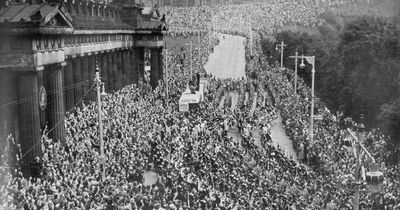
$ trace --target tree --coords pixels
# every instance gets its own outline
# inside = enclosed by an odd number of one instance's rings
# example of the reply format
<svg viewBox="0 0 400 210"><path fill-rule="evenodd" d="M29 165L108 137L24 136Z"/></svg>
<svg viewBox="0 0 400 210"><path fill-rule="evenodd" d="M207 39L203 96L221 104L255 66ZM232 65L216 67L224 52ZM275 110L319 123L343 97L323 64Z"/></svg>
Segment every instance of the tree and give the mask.
<svg viewBox="0 0 400 210"><path fill-rule="evenodd" d="M376 125L375 121L381 105L391 100L393 96L398 93L394 79L397 78L398 72L396 69L400 68L400 63L396 54L399 49L393 46L398 46L399 34L399 30L389 21L383 18L364 17L347 24L341 36L341 41L338 48L344 68L341 77L344 81L344 89L351 92L352 97L351 101L343 99L345 113L356 116L355 110L365 109L366 121L370 126Z"/></svg>
<svg viewBox="0 0 400 210"><path fill-rule="evenodd" d="M400 142L400 98L398 98L389 103L382 105L380 114L379 115L380 126L383 130L385 133L389 134L392 138L394 143L399 144Z"/></svg>
<svg viewBox="0 0 400 210"><path fill-rule="evenodd" d="M284 40L287 45L284 55L284 65L290 69L294 69L294 59L287 58L298 49L299 55L316 55L316 93L333 112L340 110L347 116L359 119L361 112L364 114L366 127L373 128L381 125L388 134L393 135L394 139L399 139L399 123L398 112L400 89L400 29L393 21L385 18L367 17L362 17L347 19L347 23L343 26L342 19L337 19L328 15L327 24L319 27L320 35L286 31L276 34L275 41L265 38L262 43L264 53L271 62L281 59L279 50L275 50L275 45ZM310 69L299 70L299 74L307 84L311 83Z"/></svg>

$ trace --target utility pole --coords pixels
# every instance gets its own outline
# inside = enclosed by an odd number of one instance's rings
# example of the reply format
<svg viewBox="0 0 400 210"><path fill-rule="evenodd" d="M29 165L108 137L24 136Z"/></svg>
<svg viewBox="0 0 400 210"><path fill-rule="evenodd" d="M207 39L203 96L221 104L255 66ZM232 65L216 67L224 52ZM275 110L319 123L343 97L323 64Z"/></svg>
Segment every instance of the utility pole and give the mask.
<svg viewBox="0 0 400 210"><path fill-rule="evenodd" d="M310 122L311 120L310 127L310 141L313 142L314 134L313 130L314 118L314 99L315 97L314 92L315 70L315 56L306 56L302 55L302 62L300 66L301 68L305 68L304 59L306 59L308 63L312 64L312 89L311 106L311 117Z"/></svg>
<svg viewBox="0 0 400 210"><path fill-rule="evenodd" d="M315 92L315 57L312 59L314 60L312 70L312 90L311 107L311 142L313 142L314 138L314 129L313 131L314 123L314 108Z"/></svg>
<svg viewBox="0 0 400 210"><path fill-rule="evenodd" d="M363 122L363 114L361 114L361 123L358 127L358 144L356 144L357 165L355 175L356 183L356 187L354 197L355 195L354 206L354 210L358 210L359 208L360 190L361 181L360 178L360 174L359 174L361 167L360 152L361 148L358 147L362 147L358 145L361 144L362 144L364 135L364 127L365 129ZM375 162L374 158L373 161Z"/></svg>
<svg viewBox="0 0 400 210"><path fill-rule="evenodd" d="M190 46L190 81L192 79L193 69L192 55L192 51L193 43L191 39L190 44L185 44Z"/></svg>
<svg viewBox="0 0 400 210"><path fill-rule="evenodd" d="M348 127L347 130L350 135L354 140L353 146L355 147L356 154L356 160L355 179L356 185L354 195L354 202L353 209L356 210L360 209L359 208L360 194L360 187L362 184L361 176L363 176L360 172L364 163L364 157L368 157L372 162L375 166L376 162L376 160L375 159L367 149L363 146L363 142L365 138L364 129L365 127L363 123L361 123L358 128L358 130L357 137ZM361 155L361 151L363 151L362 157L360 157ZM363 119L363 116L360 117Z"/></svg>
<svg viewBox="0 0 400 210"><path fill-rule="evenodd" d="M211 38L214 31L213 25L214 23L214 15L212 10L211 13L211 21L209 25L209 32L208 36L209 34L208 41L209 49L211 49ZM212 1L210 2L211 4L212 7Z"/></svg>
<svg viewBox="0 0 400 210"><path fill-rule="evenodd" d="M250 55L253 55L253 36L251 22L250 25Z"/></svg>
<svg viewBox="0 0 400 210"><path fill-rule="evenodd" d="M201 56L200 54L201 50L201 45L200 41L201 43L200 30L198 30L198 62L200 62Z"/></svg>
<svg viewBox="0 0 400 210"><path fill-rule="evenodd" d="M208 36L208 48L210 51L211 47L211 25L209 25Z"/></svg>
<svg viewBox="0 0 400 210"><path fill-rule="evenodd" d="M97 93L98 113L99 133L100 148L100 152L99 163L101 167L101 172L102 182L104 182L105 178L105 167L106 159L104 154L104 150L103 131L102 117L101 98L101 91L100 89L102 84L100 76L100 70L98 65L96 62L95 84L96 82L97 88Z"/></svg>
<svg viewBox="0 0 400 210"><path fill-rule="evenodd" d="M169 54L167 49L165 49L165 59L166 59L165 63L165 67L166 81L165 80L166 84L166 95L167 107L169 104L169 79L168 64L168 58Z"/></svg>
<svg viewBox="0 0 400 210"><path fill-rule="evenodd" d="M295 71L294 86L294 95L297 103L297 79L298 63L298 52L296 48L295 56L290 56L290 58L294 58L295 60Z"/></svg>
<svg viewBox="0 0 400 210"><path fill-rule="evenodd" d="M278 46L280 48L281 52L281 69L283 69L283 59L284 47L288 45L285 45L283 39L281 43L281 44L276 45L276 50L278 50Z"/></svg>
<svg viewBox="0 0 400 210"><path fill-rule="evenodd" d="M361 182L359 178L359 173L361 165L360 162L360 150L359 152L358 144L355 144L356 156L356 162L357 162L355 174L355 181L356 183L354 195L354 205L353 209L355 210L358 210L359 208L359 202L360 186Z"/></svg>

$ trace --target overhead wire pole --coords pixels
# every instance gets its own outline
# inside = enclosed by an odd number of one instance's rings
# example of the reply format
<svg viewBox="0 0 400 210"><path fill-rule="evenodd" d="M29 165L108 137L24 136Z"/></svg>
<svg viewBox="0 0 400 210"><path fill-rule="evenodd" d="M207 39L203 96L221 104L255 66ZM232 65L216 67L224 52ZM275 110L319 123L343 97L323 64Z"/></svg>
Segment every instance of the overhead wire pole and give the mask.
<svg viewBox="0 0 400 210"><path fill-rule="evenodd" d="M169 104L169 77L168 68L169 70L168 65L168 58L169 54L167 49L165 49L165 66L166 82L165 80L166 84L166 95L167 107Z"/></svg>
<svg viewBox="0 0 400 210"><path fill-rule="evenodd" d="M357 162L355 174L356 184L354 195L354 204L353 208L354 210L358 210L359 208L359 202L360 186L359 173L361 166L359 159L360 159L360 153L359 148L356 143L356 162Z"/></svg>
<svg viewBox="0 0 400 210"><path fill-rule="evenodd" d="M192 51L193 43L191 39L190 44L185 44L190 46L190 81L192 79L193 69L192 55Z"/></svg>
<svg viewBox="0 0 400 210"><path fill-rule="evenodd" d="M208 34L208 48L210 51L211 47L211 24L209 25Z"/></svg>
<svg viewBox="0 0 400 210"><path fill-rule="evenodd" d="M200 30L198 30L198 44L197 42L198 46L198 63L199 61L201 65L200 59L201 59L200 51L201 53L201 45L200 41L201 43Z"/></svg>
<svg viewBox="0 0 400 210"><path fill-rule="evenodd" d="M360 129L359 134L358 132L359 136L358 138L348 127L347 131L352 137L355 141L354 145L356 148L356 162L357 162L355 174L356 184L354 195L354 203L353 208L354 210L358 210L359 209L360 191L360 187L361 183L360 178L360 172L362 165L362 163L360 157L360 150L364 150L364 155L366 155L371 159L374 164L376 163L375 159L369 152L362 144L361 140L360 142L360 137L362 140L363 125L358 129Z"/></svg>
<svg viewBox="0 0 400 210"><path fill-rule="evenodd" d="M312 87L311 106L311 113L310 122L311 120L310 127L310 142L313 142L314 140L314 128L313 130L314 124L314 97L315 99L314 91L315 87L314 89L315 82L314 84L315 78L315 56L306 56L302 55L302 62L300 66L301 68L305 68L304 59L306 59L308 63L312 64Z"/></svg>
<svg viewBox="0 0 400 210"><path fill-rule="evenodd" d="M296 49L295 56L291 56L288 58L294 58L295 60L295 70L294 85L294 94L296 102L297 102L297 79L298 63L298 52Z"/></svg>
<svg viewBox="0 0 400 210"><path fill-rule="evenodd" d="M105 180L105 163L106 161L104 153L104 149L103 132L102 116L101 97L101 86L102 84L100 76L100 70L98 65L96 61L96 67L95 80L97 87L97 93L98 113L99 133L100 148L100 152L99 163L101 167L101 172L102 182L106 181Z"/></svg>
<svg viewBox="0 0 400 210"><path fill-rule="evenodd" d="M253 55L253 37L252 28L252 24L250 23L249 31L250 35L250 55Z"/></svg>
<svg viewBox="0 0 400 210"><path fill-rule="evenodd" d="M209 51L211 48L211 38L214 31L213 28L214 18L213 9L211 12L211 20L209 24L209 31L208 35L209 35L208 39ZM210 3L212 4L212 0Z"/></svg>
<svg viewBox="0 0 400 210"><path fill-rule="evenodd" d="M284 44L284 41L282 40L281 44L276 45L276 50L278 50L278 46L280 48L281 52L281 69L283 69L283 59L284 47L288 45Z"/></svg>

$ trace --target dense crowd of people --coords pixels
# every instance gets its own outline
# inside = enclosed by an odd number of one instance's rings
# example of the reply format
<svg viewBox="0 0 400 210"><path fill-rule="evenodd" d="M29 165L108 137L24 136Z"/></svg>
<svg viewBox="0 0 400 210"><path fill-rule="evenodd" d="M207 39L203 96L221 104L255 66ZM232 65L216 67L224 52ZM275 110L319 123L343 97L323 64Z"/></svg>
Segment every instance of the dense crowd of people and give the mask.
<svg viewBox="0 0 400 210"><path fill-rule="evenodd" d="M131 85L102 98L106 163L105 168L106 179L102 181L99 160L100 153L96 103L83 104L66 115L66 145L62 146L43 135L43 157L36 160L41 164L40 176L26 179L14 165L10 165L9 150L14 150L19 159L18 145L9 137L9 147L0 156L0 209L314 209L351 209L354 201L354 174L356 159L343 142L345 137L344 128L359 126L350 119L330 112L321 101L316 100L316 108L324 118L315 123L315 139L310 143L309 130L310 90L300 78L298 88L298 99L293 96L293 72L268 63L263 55L260 42L261 38L256 33L251 54L248 42L246 48L246 78L238 80L227 79L223 80L210 76L207 93L198 110L187 113L178 112L179 95L188 87L190 63L192 58L193 73L205 74L204 65L213 48L218 42L214 36L204 36L199 49L193 51L191 59L187 48L170 56L167 63L168 75L168 93L163 80L154 91L146 83L141 86ZM211 13L211 8L179 8L169 12L171 35L191 35L195 28L206 29L211 25L217 30L232 34L248 34L249 22L253 28L269 34L280 25L288 22L298 24L319 24L317 9L311 12L307 6L325 8L309 0L305 0L300 3L293 1L279 1L275 4L265 3L221 6ZM385 180L379 192L373 193L361 192L360 205L362 209L400 209L400 167L393 165L382 165L381 169L385 174ZM280 149L273 146L269 129L279 113L282 117L286 132L294 142L296 149L307 148L304 164L289 157ZM366 132L364 143L378 162L386 162L392 153L385 152L389 146L384 136L375 130ZM157 175L156 183L149 185L144 185L145 171L154 171ZM238 130L239 137L232 135L232 130ZM231 93L238 94L236 104ZM190 14L194 16L193 22L188 22Z"/></svg>
<svg viewBox="0 0 400 210"><path fill-rule="evenodd" d="M211 24L212 9L208 7L179 7L177 8L165 7L160 9L161 13L165 14L168 27L168 34L172 36L188 36L193 35L199 31L205 32L206 31L210 31L212 22Z"/></svg>
<svg viewBox="0 0 400 210"><path fill-rule="evenodd" d="M67 144L64 148L44 135L43 142L44 157L40 160L43 167L40 178L26 179L20 176L11 177L7 173L1 188L7 208L46 209L158 209L162 208L177 209L244 208L259 208L263 209L273 206L281 208L288 204L295 205L294 196L290 198L282 197L281 193L275 192L275 188L285 190L286 179L294 179L293 175L296 170L306 173L304 168L296 166L295 162L287 158L269 142L265 142L263 152L255 146L251 136L247 136L242 150L228 134L229 126L224 126L224 119L235 119L241 124L251 124L255 127L253 116L247 114L246 109L237 109L235 115L230 112L221 112L216 109L219 103L214 98L218 92L223 91L232 86L232 82L212 79L209 86L209 94L200 111L187 114L177 113L177 103L172 99L166 107L163 84L153 91L146 85L142 87L129 86L103 99L105 153L107 157L106 178L102 183L99 162L99 149L96 104L92 103L76 109L74 113L69 113L66 118ZM143 186L143 174L146 169L156 170L158 175L158 182L151 186ZM284 170L294 170L280 177L281 165L287 165ZM248 82L242 81L240 87L249 86ZM252 100L248 99L245 108Z"/></svg>
<svg viewBox="0 0 400 210"><path fill-rule="evenodd" d="M293 91L294 85L294 72L287 69L281 69L277 67L269 67L265 59L261 58L256 61L261 62L268 70L260 72L258 70L255 74L247 73L261 77L264 72L267 83L264 84L272 97L272 100L280 111L283 118L286 132L291 138L295 144L297 151L301 147L307 147L307 164L313 168L319 175L326 178L324 185L340 187L333 194L337 199L330 201L338 207L344 203L350 204L354 202L353 191L352 193L356 161L353 152L345 145L344 140L348 134L346 133L345 129L350 128L356 131L361 126L348 118L344 117L341 113L332 114L320 100L316 99L316 108L323 117L321 121L315 120L314 129L314 140L310 143L310 106L311 90L305 84L303 80L299 79L298 88L298 98L294 97ZM370 131L365 131L365 136L362 141L363 143L374 156L377 163L383 163L379 170L384 171L386 178L384 183L382 184L380 192L370 192L362 194L361 202L363 208L370 209L394 209L399 208L399 177L396 173L400 170L397 164L394 160L398 149L393 150L393 145L387 145L388 139L377 130ZM384 163L389 163L393 163L387 168ZM365 171L369 170L368 160ZM247 63L251 65L252 61Z"/></svg>
<svg viewBox="0 0 400 210"><path fill-rule="evenodd" d="M356 0L352 1L332 0L322 1L316 0L286 1L262 1L239 4L223 4L212 7L208 6L200 7L164 7L160 8L162 13L166 15L166 19L170 35L190 35L200 31L215 31L220 33L224 33L244 36L248 36L251 30L258 31L262 30L267 35L271 35L277 31L282 30L283 26L290 25L302 27L312 27L320 25L325 21L320 15L326 12L334 12L340 15L349 14L356 12L362 14L369 11L367 6L382 0ZM354 10L362 4L364 9Z"/></svg>

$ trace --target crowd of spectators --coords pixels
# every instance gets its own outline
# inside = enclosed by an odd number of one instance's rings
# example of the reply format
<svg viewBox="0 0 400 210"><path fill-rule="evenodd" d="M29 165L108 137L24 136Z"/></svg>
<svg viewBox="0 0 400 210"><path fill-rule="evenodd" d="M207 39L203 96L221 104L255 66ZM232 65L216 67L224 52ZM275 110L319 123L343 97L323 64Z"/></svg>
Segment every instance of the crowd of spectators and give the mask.
<svg viewBox="0 0 400 210"><path fill-rule="evenodd" d="M262 1L238 4L223 4L212 7L208 6L198 7L164 7L160 8L162 13L166 15L166 20L169 27L169 34L174 35L190 35L196 33L196 31L212 31L244 36L248 36L251 30L256 31L262 30L267 35L271 35L282 29L286 25L291 25L301 27L313 27L323 24L325 20L320 15L326 12L333 12L340 15L348 15L355 12L360 14L364 14L370 10L366 9L375 3L383 1L381 0L355 0L351 1L335 0L327 0L323 1L317 0L307 0L291 1L282 0L278 1ZM362 5L364 9L354 10Z"/></svg>
<svg viewBox="0 0 400 210"><path fill-rule="evenodd" d="M264 142L262 150L256 147L251 136L244 136L243 151L227 132L230 126L250 124L246 127L256 127L263 125L245 110L251 100L244 107L231 112L221 112L216 108L219 103L215 98L219 92L238 87L251 86L254 82L211 79L207 96L199 111L186 114L177 112L177 101L175 96L166 107L165 86L161 85L153 91L146 85L139 87L132 85L103 98L103 106L105 153L107 158L105 182L101 182L101 173L98 160L99 154L97 111L95 103L85 104L66 116L66 147L43 136L43 146L44 156L39 160L42 166L41 177L26 179L19 175L10 176L10 173L3 173L1 194L4 207L10 209L166 209L254 208L259 209L274 208L282 208L288 205L307 205L304 201L295 199L298 194L307 195L300 186L305 183L292 174L312 174L283 155L281 151L272 146L271 142ZM155 170L158 175L157 183L150 186L143 186L143 173L147 170ZM272 120L274 115L262 111L264 107L258 106L260 113L266 113L267 119ZM2 172L7 172L8 165L2 157ZM177 87L182 88L180 82L185 79L178 78ZM230 119L240 123L226 123L225 119ZM290 181L299 184L288 188ZM311 202L311 197L303 196L304 200ZM286 192L290 197L281 195ZM242 85L232 85L238 83Z"/></svg>
<svg viewBox="0 0 400 210"><path fill-rule="evenodd" d="M0 156L0 209L308 209L352 209L353 198L355 161L353 155L343 144L345 124L357 127L355 123L339 114L330 113L321 101L317 100L317 108L324 117L315 124L315 137L313 142L309 142L309 107L310 89L299 79L299 98L293 98L293 72L268 63L262 53L259 36L255 35L253 42L253 54L246 46L246 67L247 79L235 80L221 80L210 77L207 94L199 110L189 113L178 113L178 98L188 85L190 60L193 59L193 72L205 74L204 65L216 41L202 40L201 48L194 50L190 59L188 49L170 56L168 63L168 102L166 95L166 86L162 81L154 91L146 83L142 86L130 85L102 99L106 164L106 179L102 183L99 161L99 141L96 103L83 104L66 115L66 145L62 146L43 135L43 157L37 160L41 165L41 176L27 179L22 176L17 167L8 163L11 148L19 158L18 145L9 137L9 147ZM293 1L279 1L273 6L261 3L250 6L246 4L225 6L215 9L212 20L208 19L209 8L187 8L169 13L171 17L184 19L170 21L174 35L188 35L198 28L206 29L210 24L217 30L232 34L247 34L249 25L270 34L276 27L289 21L299 24L318 24L317 12L306 9L305 5L317 7L311 0L300 3ZM361 192L361 207L368 209L398 209L400 204L399 167L391 165L381 166L386 178L381 191L376 193ZM282 115L286 131L296 145L307 145L306 166L287 156L280 149L273 146L269 130L278 113ZM377 131L368 131L364 142L378 162L386 161L389 153L383 136ZM239 101L232 110L232 98L228 96L221 111L219 108L221 96L233 91L239 93ZM144 171L156 171L158 177L156 183L149 186L144 185ZM238 128L241 138L235 138L228 134L234 128ZM199 20L190 23L188 17L191 13ZM259 131L262 136L259 140L252 134ZM253 110L253 100L256 105Z"/></svg>
<svg viewBox="0 0 400 210"><path fill-rule="evenodd" d="M199 31L203 33L211 30L211 25L212 9L208 7L178 7L174 8L168 7L160 8L160 12L165 15L168 27L168 34L172 36L188 36L193 35Z"/></svg>

